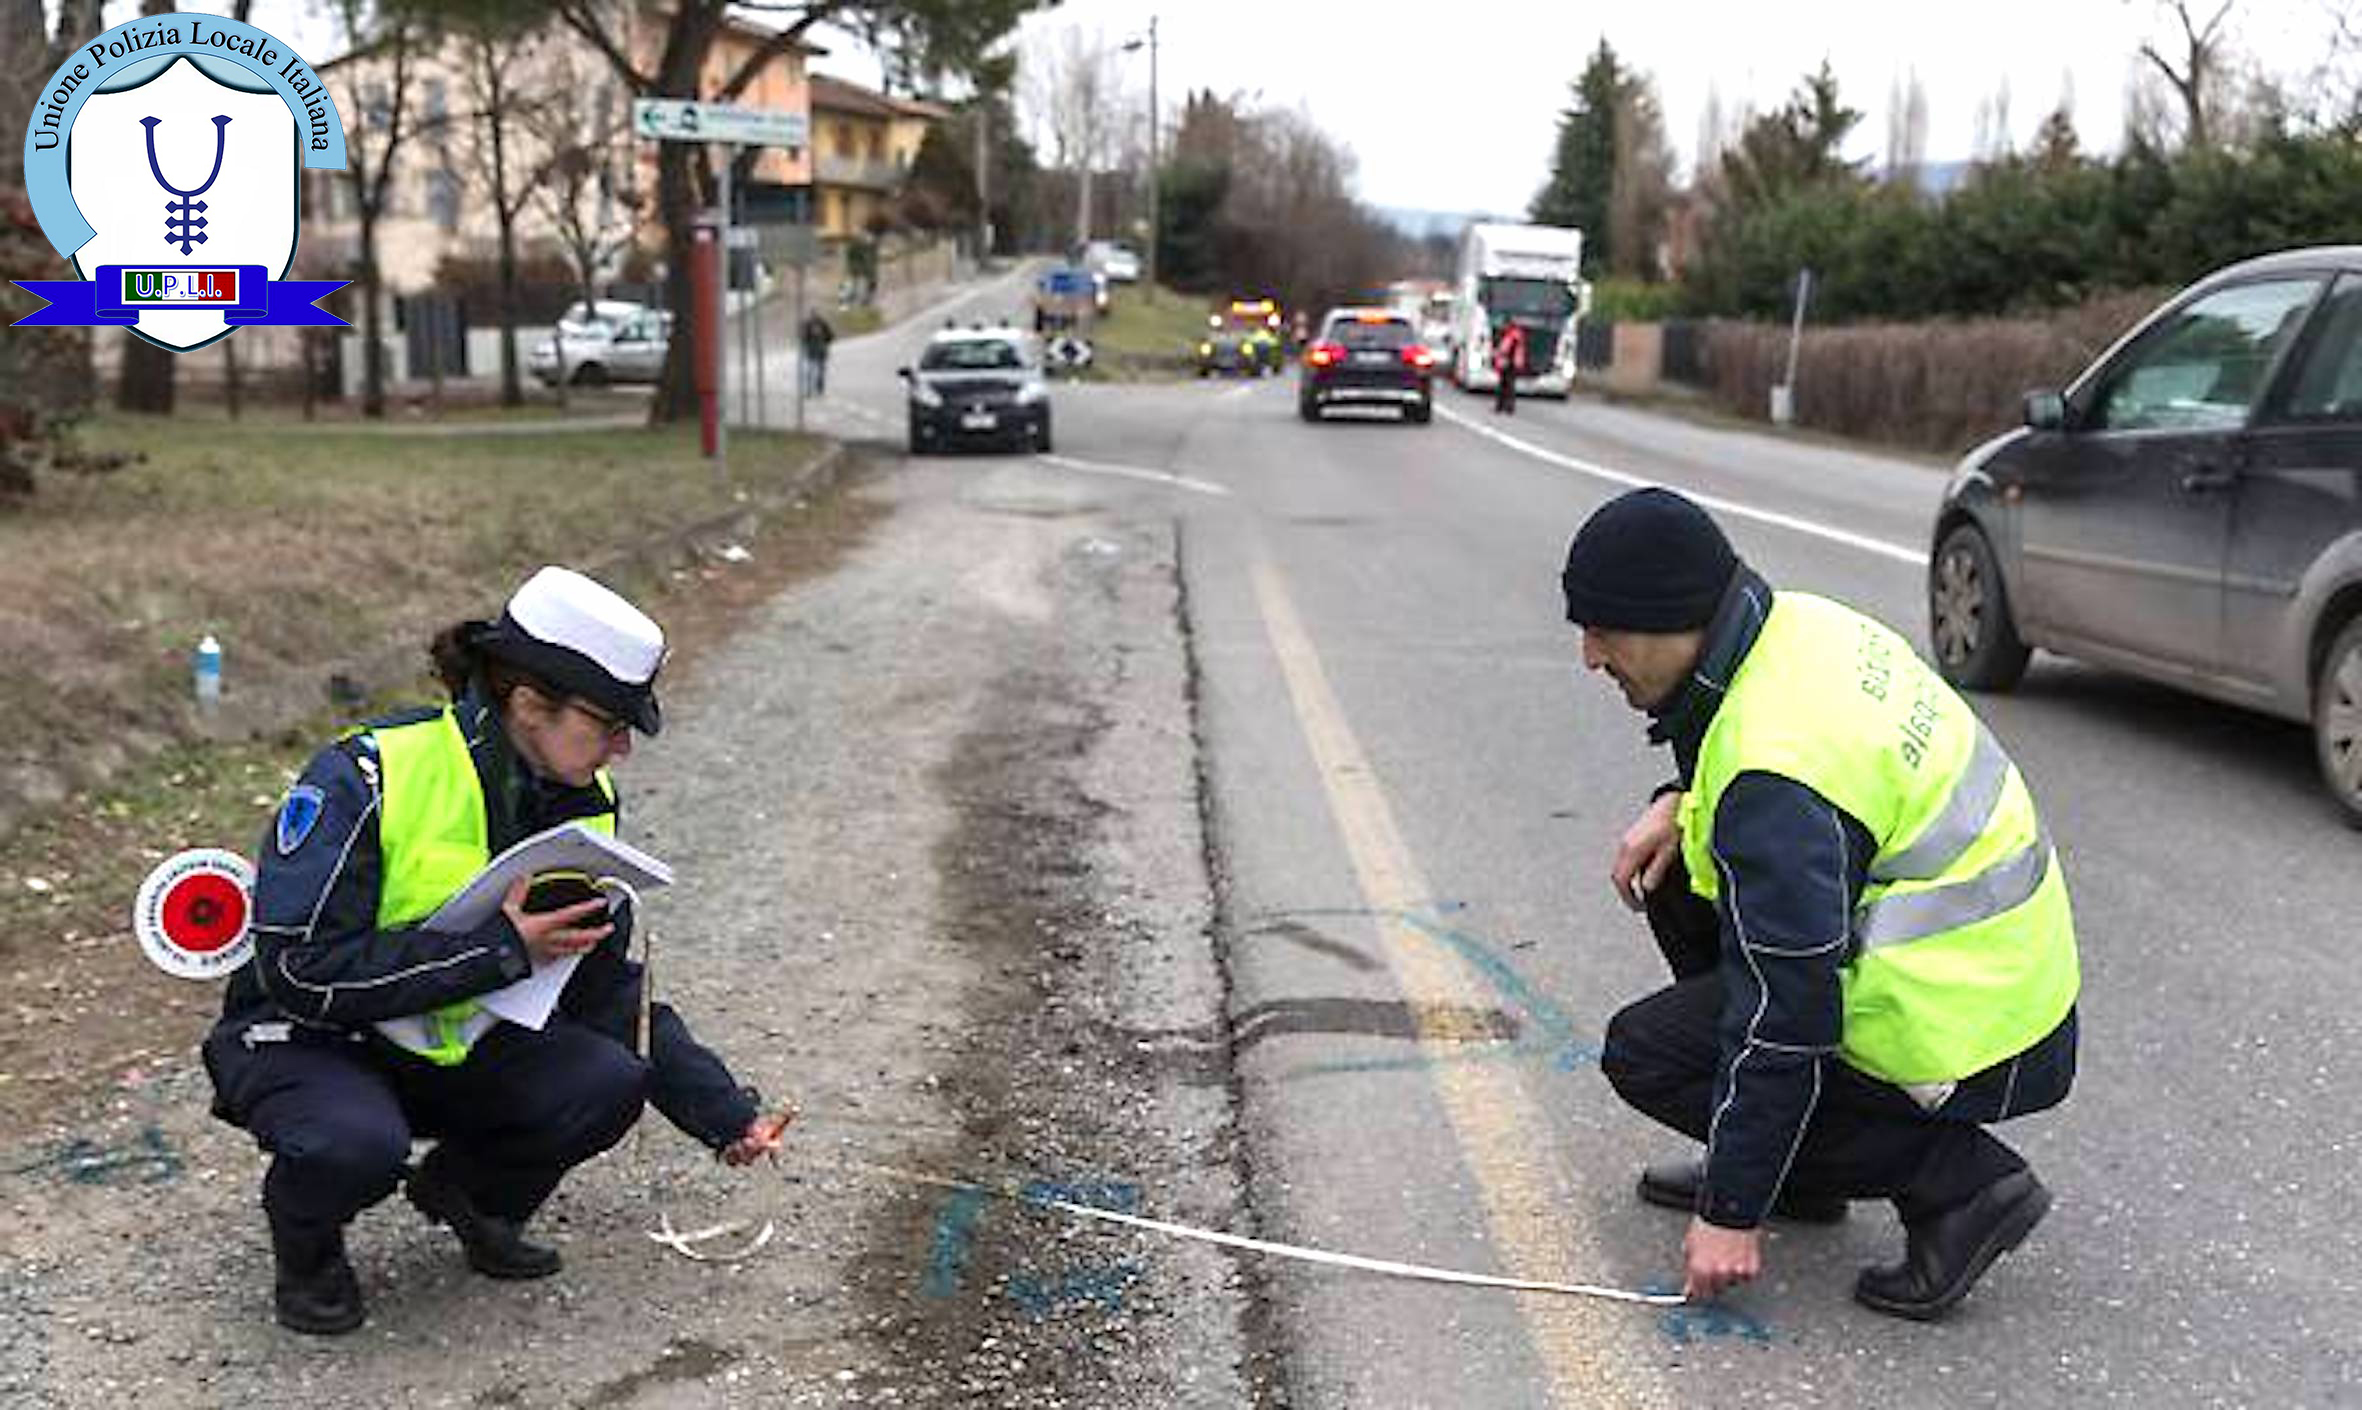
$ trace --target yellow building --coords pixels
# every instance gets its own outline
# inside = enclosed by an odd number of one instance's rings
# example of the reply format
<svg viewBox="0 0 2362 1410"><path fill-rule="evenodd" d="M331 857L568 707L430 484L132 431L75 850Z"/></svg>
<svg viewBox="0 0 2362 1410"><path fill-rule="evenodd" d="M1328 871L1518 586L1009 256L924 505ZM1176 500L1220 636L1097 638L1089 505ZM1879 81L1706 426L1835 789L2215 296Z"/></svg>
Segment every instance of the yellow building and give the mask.
<svg viewBox="0 0 2362 1410"><path fill-rule="evenodd" d="M934 104L892 97L828 75L816 74L810 77L809 94L813 140L812 219L822 238L842 239L866 234L889 213L929 129L949 114Z"/></svg>

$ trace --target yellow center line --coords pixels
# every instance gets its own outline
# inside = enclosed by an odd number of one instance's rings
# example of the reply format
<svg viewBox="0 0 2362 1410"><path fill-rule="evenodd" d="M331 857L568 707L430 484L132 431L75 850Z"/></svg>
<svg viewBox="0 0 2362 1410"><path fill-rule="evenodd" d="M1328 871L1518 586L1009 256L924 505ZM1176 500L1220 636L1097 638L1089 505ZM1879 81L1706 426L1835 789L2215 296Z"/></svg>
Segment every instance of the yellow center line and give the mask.
<svg viewBox="0 0 2362 1410"><path fill-rule="evenodd" d="M1431 903L1433 895L1396 826L1381 784L1351 730L1276 568L1259 557L1252 572L1259 607L1292 701L1396 984L1415 1018L1422 1052L1439 1060L1426 1066L1473 1181L1503 1274L1537 1280L1599 1280L1600 1253L1545 1180L1548 1153L1526 1133L1546 1130L1550 1115L1508 1067L1452 1062L1458 1036L1442 1015L1468 1011L1490 1001L1471 975L1401 917ZM1667 1388L1648 1366L1615 1350L1631 1346L1632 1310L1539 1294L1514 1294L1555 1404L1572 1407L1671 1403Z"/></svg>

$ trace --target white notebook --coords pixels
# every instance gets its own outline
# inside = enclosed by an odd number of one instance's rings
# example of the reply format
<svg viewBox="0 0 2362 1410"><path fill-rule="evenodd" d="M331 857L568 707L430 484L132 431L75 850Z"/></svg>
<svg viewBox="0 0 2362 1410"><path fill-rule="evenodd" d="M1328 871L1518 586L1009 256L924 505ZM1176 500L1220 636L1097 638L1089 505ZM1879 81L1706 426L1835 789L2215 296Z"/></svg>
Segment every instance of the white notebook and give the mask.
<svg viewBox="0 0 2362 1410"><path fill-rule="evenodd" d="M580 872L602 886L620 882L636 894L670 885L674 875L667 864L579 821L559 825L520 841L492 860L468 885L438 908L421 926L427 930L460 934L480 928L499 912L510 887L517 879L551 871ZM529 976L480 997L485 1008L499 1017L536 1031L543 1028L580 956L568 956L536 967ZM392 1036L408 1025L422 1026L417 1018L403 1018L378 1025Z"/></svg>

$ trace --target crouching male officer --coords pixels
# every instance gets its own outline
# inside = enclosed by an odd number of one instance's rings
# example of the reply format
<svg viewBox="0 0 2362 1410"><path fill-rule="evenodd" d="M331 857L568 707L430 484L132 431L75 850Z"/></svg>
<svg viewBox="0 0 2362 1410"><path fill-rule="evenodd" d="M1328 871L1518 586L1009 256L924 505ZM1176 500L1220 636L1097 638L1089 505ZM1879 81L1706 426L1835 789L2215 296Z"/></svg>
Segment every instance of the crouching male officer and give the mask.
<svg viewBox="0 0 2362 1410"><path fill-rule="evenodd" d="M1561 580L1569 620L1581 628L1584 665L1613 677L1631 706L1649 715L1649 741L1672 746L1677 773L1623 837L1610 876L1625 904L1645 911L1676 982L1620 1010L1608 1026L1601 1065L1617 1092L1636 1109L1706 1145L1703 1158L1644 1170L1640 1197L1693 1213L1684 1243L1686 1295L1705 1299L1761 1273L1761 1225L1768 1215L1833 1222L1851 1198L1891 1199L1905 1228L1903 1260L1860 1273L1854 1297L1882 1313L1925 1320L1942 1316L2044 1217L2052 1198L2021 1157L1984 1127L2061 1102L2075 1073L2078 964L2064 876L2021 773L1965 704L1893 631L1835 601L1772 588L1739 560L1713 519L1684 496L1655 487L1625 494L1594 513L1572 541Z"/></svg>
<svg viewBox="0 0 2362 1410"><path fill-rule="evenodd" d="M439 634L429 649L453 701L369 722L321 750L289 793L259 851L254 903L255 958L234 976L203 1054L215 1088L214 1114L249 1131L273 1157L261 1189L275 1257L277 1320L295 1331L336 1335L361 1325L365 1307L343 1240L346 1223L401 1184L422 1214L452 1228L472 1269L496 1279L536 1279L559 1271L558 1251L526 1240L522 1228L570 1169L615 1144L636 1120L644 1100L733 1165L777 1149L781 1127L666 1005L650 1007L645 1057L636 1047L643 974L626 957L631 911L599 897L541 910L519 881L501 912L473 933L430 932L421 923L510 844L571 819L612 833L620 805L607 766L631 755L633 731L653 737L662 723L653 683L666 648L658 625L602 585L563 568L544 568L516 591L497 621L462 621ZM555 1011L538 1032L498 1020L479 999L565 955L581 956ZM414 1171L406 1164L413 1135L439 1138Z"/></svg>

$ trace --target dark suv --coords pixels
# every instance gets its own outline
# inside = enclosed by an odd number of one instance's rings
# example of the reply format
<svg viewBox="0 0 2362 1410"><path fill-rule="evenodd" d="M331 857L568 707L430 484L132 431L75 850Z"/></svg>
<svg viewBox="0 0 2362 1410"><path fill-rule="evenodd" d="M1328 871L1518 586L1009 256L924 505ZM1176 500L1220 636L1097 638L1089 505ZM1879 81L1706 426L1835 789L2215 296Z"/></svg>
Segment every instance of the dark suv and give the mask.
<svg viewBox="0 0 2362 1410"><path fill-rule="evenodd" d="M1424 424L1431 420L1434 355L1419 343L1415 327L1405 314L1384 308L1342 308L1327 313L1319 333L1304 351L1299 387L1299 414L1306 421L1319 421L1326 406L1344 404L1398 406L1409 422Z"/></svg>
<svg viewBox="0 0 2362 1410"><path fill-rule="evenodd" d="M2362 827L2362 245L2279 252L2220 270L2185 290L2113 346L2063 392L2028 393L2024 426L1973 450L1959 465L1939 513L1930 568L1931 645L1946 678L1968 687L2006 691L2019 680L2036 646L2312 725L2321 773L2348 820Z"/></svg>
<svg viewBox="0 0 2362 1410"><path fill-rule="evenodd" d="M1047 452L1052 449L1051 407L1041 358L1031 335L1006 327L943 330L929 339L917 366L897 369L907 384L908 448L916 455L958 441L991 440Z"/></svg>

